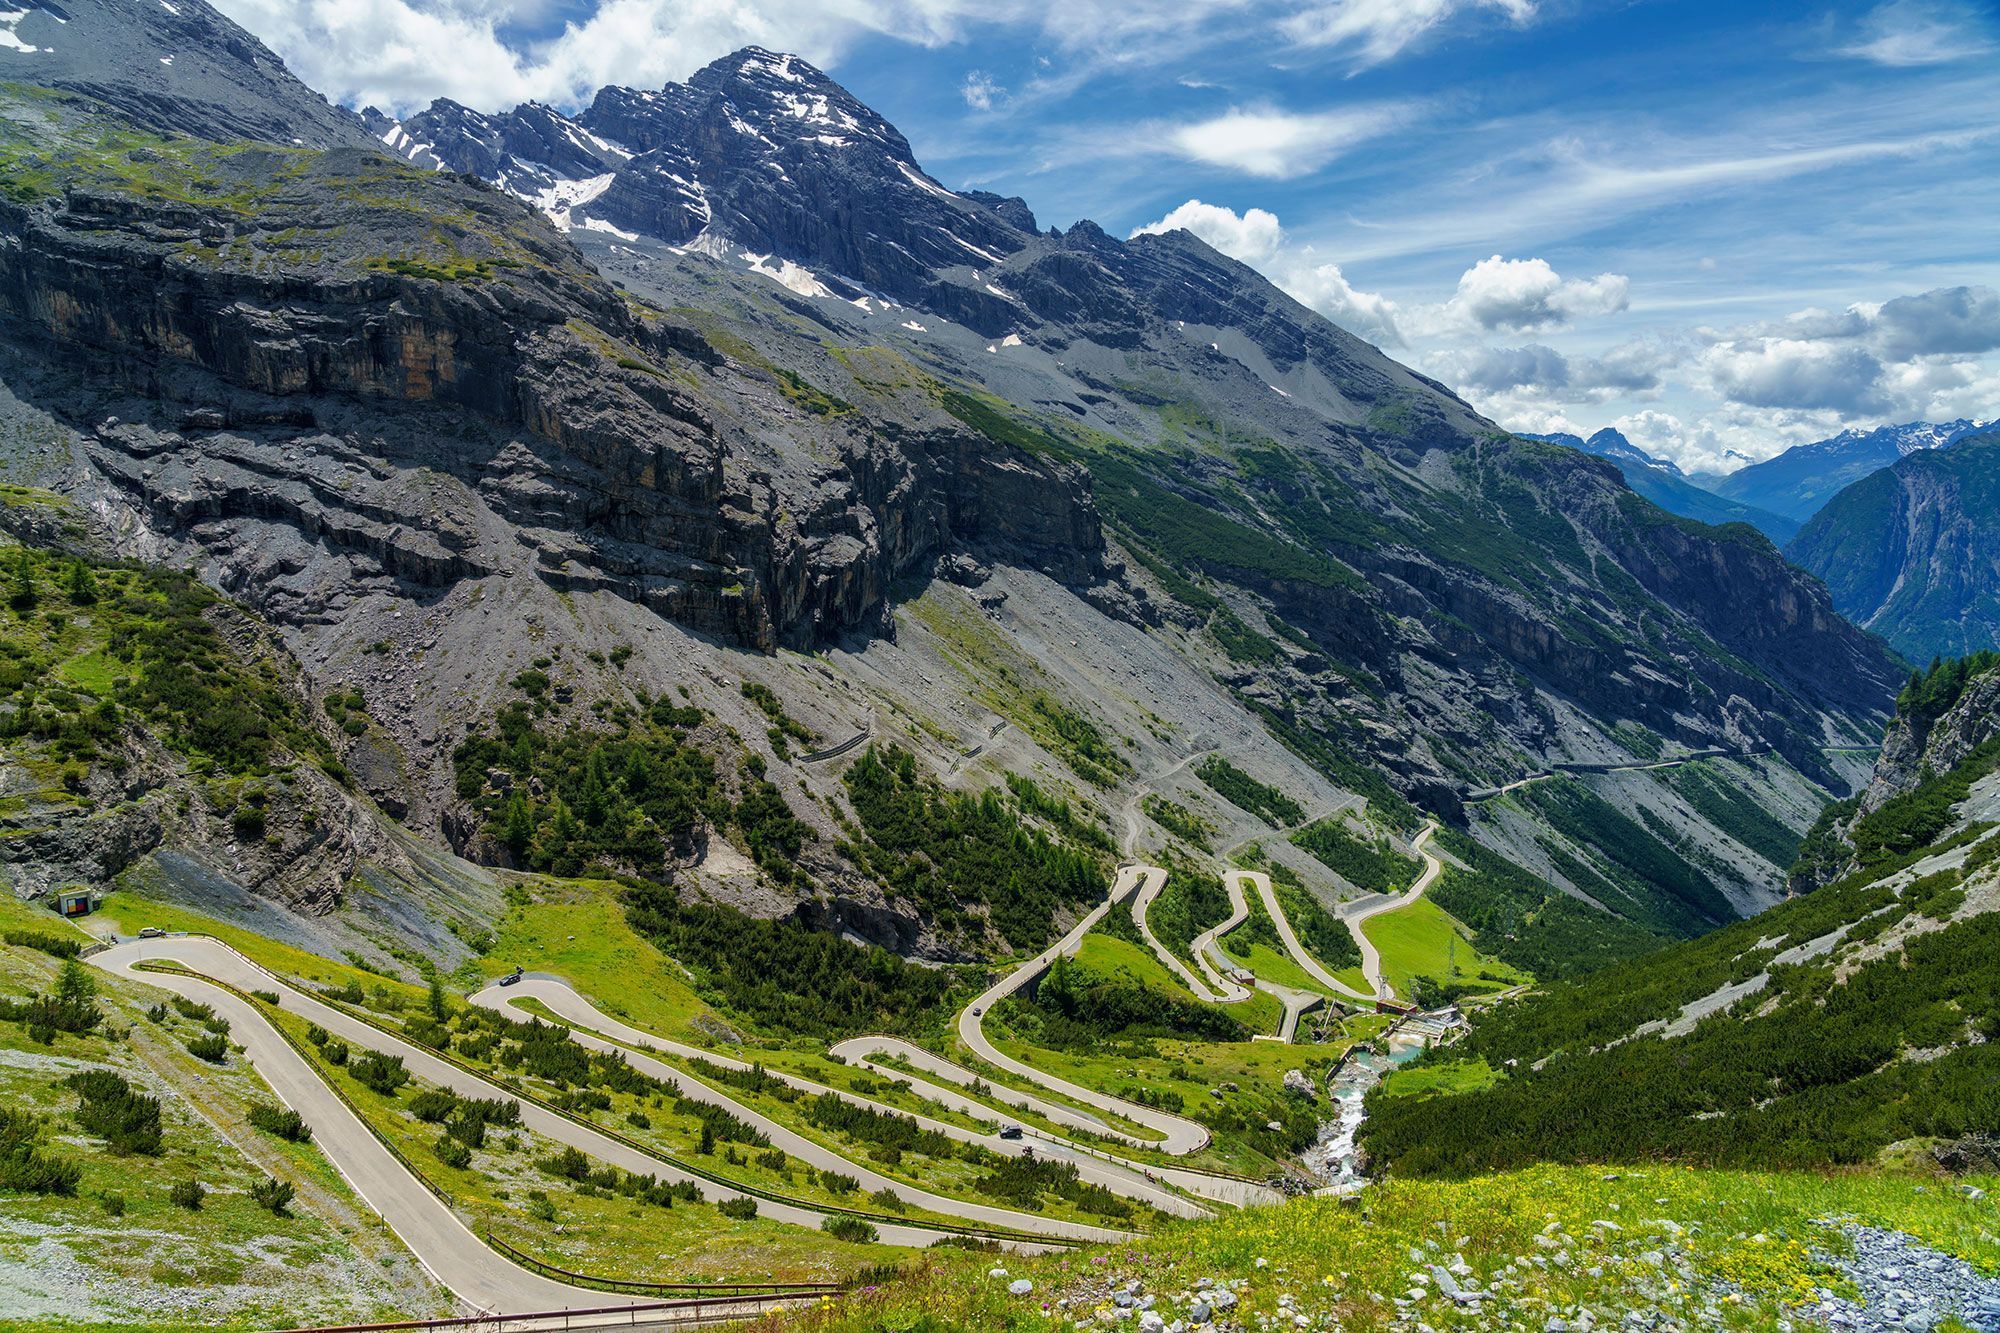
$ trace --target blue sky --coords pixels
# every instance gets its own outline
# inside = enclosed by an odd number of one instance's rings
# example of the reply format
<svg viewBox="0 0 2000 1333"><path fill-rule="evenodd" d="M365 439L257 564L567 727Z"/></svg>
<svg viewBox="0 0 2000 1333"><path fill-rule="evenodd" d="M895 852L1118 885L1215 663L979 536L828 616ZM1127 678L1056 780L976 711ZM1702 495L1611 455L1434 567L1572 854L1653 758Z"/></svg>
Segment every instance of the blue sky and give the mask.
<svg viewBox="0 0 2000 1333"><path fill-rule="evenodd" d="M408 111L441 94L490 110L531 98L574 107L605 82L658 86L748 41L806 55L897 124L939 180L1024 196L1047 226L1089 217L1118 234L1161 223L1185 224L1338 321L1457 388L1514 429L1621 427L1638 442L1694 470L1882 420L2000 415L2000 20L1995 5L1946 0L1830 5L1561 0L978 0L218 0L331 97Z"/></svg>

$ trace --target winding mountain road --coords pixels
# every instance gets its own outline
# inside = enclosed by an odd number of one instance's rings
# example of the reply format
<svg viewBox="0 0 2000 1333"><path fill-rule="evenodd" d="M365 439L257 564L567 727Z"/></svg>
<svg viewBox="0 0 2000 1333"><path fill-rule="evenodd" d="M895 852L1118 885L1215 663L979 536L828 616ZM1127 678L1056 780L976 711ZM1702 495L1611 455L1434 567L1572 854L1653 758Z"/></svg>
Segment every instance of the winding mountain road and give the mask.
<svg viewBox="0 0 2000 1333"><path fill-rule="evenodd" d="M220 941L191 935L121 944L87 959L102 970L206 1004L230 1023L230 1036L284 1105L300 1113L312 1128L314 1143L442 1286L475 1310L494 1313L594 1308L642 1301L548 1280L515 1265L491 1249L397 1160L256 1007L222 986L177 974L135 971L141 961L171 962L199 970L242 989L268 989L279 981ZM373 1029L289 987L281 992L285 1009L306 1016L351 1043L378 1050L389 1044Z"/></svg>
<svg viewBox="0 0 2000 1333"><path fill-rule="evenodd" d="M231 1023L231 1037L285 1105L305 1116L325 1154L441 1284L481 1313L556 1311L650 1302L541 1278L494 1251L392 1153L269 1019L236 991L276 989L284 1006L351 1046L400 1057L413 1076L466 1097L509 1097L506 1089L315 997L209 936L173 936L116 945L91 957L93 966L209 1004ZM1165 886L1165 870L1129 864L1120 869L1106 898L1052 946L997 980L958 1015L958 1036L968 1050L987 1064L1076 1106L991 1083L968 1069L895 1037L859 1037L838 1043L832 1054L910 1085L939 1104L991 1123L996 1112L976 1097L871 1061L870 1056L892 1056L959 1089L981 1084L986 1096L1034 1110L1053 1122L1180 1156L1206 1148L1210 1133L1197 1122L1066 1081L1000 1050L986 1036L982 1022L990 1007L1034 982L1060 957L1075 955L1085 937L1116 904L1137 893L1135 916L1150 946L1199 997L1225 1003L1249 998L1215 942L1248 917L1244 883L1256 883L1295 956L1306 962L1263 877L1242 871L1230 876L1231 915L1195 941L1195 959L1206 981L1166 951L1148 928L1144 912ZM492 985L472 996L474 1005L517 1014L532 999L566 1024L585 1047L619 1054L643 1073L676 1082L689 1097L721 1107L760 1130L789 1155L816 1168L841 1172L942 1215L1068 1241L1118 1241L1132 1233L941 1196L878 1172L784 1126L659 1056L668 1055L743 1070L744 1061L641 1031L600 1010L561 978L537 974L505 989ZM1056 1136L1036 1134L1040 1151L1072 1161L1081 1177L1170 1213L1195 1217L1209 1211L1186 1194L1242 1205L1272 1202L1278 1196L1255 1181L1187 1168L1141 1165ZM687 1174L628 1144L527 1101L522 1103L522 1126L602 1162L672 1182L695 1182L707 1198L728 1199L742 1192ZM922 1127L1002 1153L1031 1153L1028 1143L928 1117L912 1116ZM1287 1011L1278 1037L1289 1040L1300 1013L1320 997L1259 980L1258 987L1279 997ZM910 1113L794 1075L773 1074L804 1093L830 1095L892 1115ZM887 1244L924 1245L947 1235L919 1225L884 1222L878 1228ZM758 1198L760 1216L816 1228L826 1213ZM1158 1139L1139 1138L1078 1107L1092 1107L1153 1132ZM178 964L201 976L137 971L146 962ZM1128 807L1128 841L1136 835L1137 797ZM1161 775L1178 771L1208 751L1197 751Z"/></svg>
<svg viewBox="0 0 2000 1333"><path fill-rule="evenodd" d="M1394 992L1384 978L1378 949L1365 933L1364 924L1375 916L1409 906L1421 898L1442 871L1442 862L1427 846L1438 826L1435 821L1431 821L1412 839L1411 847L1422 859L1424 868L1411 887L1401 895L1378 894L1343 905L1338 914L1347 925L1362 953L1364 977L1374 985L1377 999L1394 999Z"/></svg>
<svg viewBox="0 0 2000 1333"><path fill-rule="evenodd" d="M1057 958L1075 954L1084 938L1118 902L1137 891L1156 898L1167 873L1156 866L1121 866L1106 900L1078 921L1063 938L991 985L959 1013L959 1039L976 1057L1027 1085L1066 1099L1058 1102L1021 1088L1001 1085L905 1039L891 1036L863 1036L843 1040L830 1048L833 1055L891 1078L909 1079L914 1091L975 1114L991 1115L991 1109L896 1067L876 1062L878 1057L891 1057L933 1078L968 1090L978 1083L993 1099L1034 1111L1054 1123L1178 1156L1198 1151L1211 1140L1207 1128L1194 1121L1075 1084L1006 1054L987 1039L982 1024L991 1006L1039 978ZM1205 1198L1241 1205L1273 1203L1280 1197L1266 1186L1237 1177L1173 1166L1143 1166L1069 1143L1067 1148L1152 1180L1158 1179ZM1140 1138L1077 1106L1096 1108L1159 1134L1157 1139ZM1038 1135L1042 1142L1066 1142Z"/></svg>
<svg viewBox="0 0 2000 1333"><path fill-rule="evenodd" d="M1171 969L1198 998L1214 1004L1236 1003L1248 998L1249 991L1228 975L1232 965L1216 951L1218 941L1248 918L1245 884L1253 885L1290 958L1331 994L1368 1002L1394 997L1382 973L1379 951L1362 928L1366 921L1379 914L1411 905L1424 894L1442 871L1442 862L1427 846L1438 826L1432 820L1412 839L1411 846L1425 864L1410 889L1399 895L1376 894L1342 906L1337 913L1349 930L1361 952L1363 975L1375 989L1373 994L1363 993L1337 978L1303 947L1278 899L1269 875L1260 871L1232 870L1225 877L1230 903L1230 915L1191 942L1190 953L1207 978L1201 980L1152 933L1146 914L1164 886L1164 873L1141 890L1134 900L1134 916L1142 937L1162 963ZM1258 988L1285 999L1303 994L1259 980ZM1288 1000L1287 1027L1280 1032L1287 1041L1297 1018Z"/></svg>
<svg viewBox="0 0 2000 1333"><path fill-rule="evenodd" d="M1252 871L1232 871L1229 877L1234 881L1248 882L1256 887L1262 903L1290 957L1318 982L1334 994L1364 1001L1372 1001L1375 997L1356 990L1336 977L1303 947L1276 896L1269 874Z"/></svg>
<svg viewBox="0 0 2000 1333"><path fill-rule="evenodd" d="M1593 775L1637 771L1648 771L1674 768L1701 760L1722 758L1744 760L1773 753L1772 746L1757 746L1743 749L1715 747L1665 759L1618 764L1573 763L1559 764L1552 768L1531 774L1496 787L1466 790L1460 798L1466 802L1480 802L1506 795L1532 784L1565 775ZM1825 752L1846 752L1852 750L1874 750L1880 747L1820 747Z"/></svg>
<svg viewBox="0 0 2000 1333"><path fill-rule="evenodd" d="M1230 914L1221 922L1203 932L1190 943L1190 953L1201 972L1200 977L1164 945L1151 930L1148 912L1167 881L1165 871L1152 872L1132 904L1136 927L1153 953L1200 1001L1224 1005L1243 1003L1255 993L1233 976L1239 967L1219 950L1219 940L1247 920L1249 907L1241 884L1246 872L1233 872L1225 879L1230 903ZM1256 977L1253 988L1278 998L1284 1011L1276 1033L1258 1035L1257 1039L1289 1043L1295 1033L1300 1016L1323 1001L1318 993L1291 988Z"/></svg>
<svg viewBox="0 0 2000 1333"><path fill-rule="evenodd" d="M1166 885L1167 875L1163 870L1147 876L1132 905L1134 920L1141 935L1152 951L1198 999L1210 1003L1233 1003L1248 998L1249 992L1225 976L1216 976L1204 957L1204 946L1247 918L1247 906L1239 892L1233 892L1230 916L1220 925L1205 932L1191 944L1191 953L1208 977L1197 976L1179 957L1167 950L1154 934L1149 923L1150 908Z"/></svg>
<svg viewBox="0 0 2000 1333"><path fill-rule="evenodd" d="M1237 883L1230 881L1225 884L1231 910L1223 921L1197 935L1190 943L1190 955L1207 980L1207 994L1202 997L1216 1003L1236 1003L1249 999L1251 991L1230 975L1235 966L1216 952L1217 941L1248 919L1248 902ZM1155 937L1154 942L1157 951L1158 943Z"/></svg>
<svg viewBox="0 0 2000 1333"><path fill-rule="evenodd" d="M1135 785L1132 794L1122 807L1125 835L1122 845L1123 856L1134 858L1141 829L1139 819L1143 798L1154 791L1160 783L1178 773L1200 758L1216 752L1214 746L1195 750L1161 771Z"/></svg>
<svg viewBox="0 0 2000 1333"><path fill-rule="evenodd" d="M1068 1082L1006 1054L991 1043L983 1031L983 1020L990 1007L1040 977L1059 957L1076 954L1085 935L1117 904L1149 877L1164 881L1165 871L1154 867L1122 866L1105 901L1080 919L1062 939L1033 959L1003 976L959 1013L957 1028L960 1040L975 1056L1000 1069L1069 1098L1100 1107L1160 1134L1160 1141L1150 1145L1170 1154L1181 1155L1200 1150L1210 1142L1209 1130L1193 1121Z"/></svg>
<svg viewBox="0 0 2000 1333"><path fill-rule="evenodd" d="M774 1146L815 1167L853 1175L867 1190L892 1189L907 1202L968 1221L1083 1240L1128 1239L1130 1232L1059 1220L937 1195L880 1173L864 1161L854 1160L801 1135L684 1070L655 1058L656 1053L703 1061L739 1072L750 1070L749 1062L647 1033L603 1012L561 978L535 974L510 987L490 986L471 996L471 1002L524 1020L533 1014L520 1005L533 999L570 1026L574 1038L591 1049L621 1054L632 1066L651 1076L676 1081L686 1096L724 1109L770 1136ZM766 1068L767 1075L809 1095L827 1095L881 1113L909 1118L925 1129L1005 1155L1020 1156L1035 1151L1023 1140L1001 1139L995 1130L977 1130L907 1111L845 1090ZM1167 1212L1183 1216L1205 1216L1209 1211L1135 1170L1082 1153L1057 1152L1077 1166L1081 1177ZM997 1118L991 1108L949 1093L933 1100L991 1122ZM1060 1140L1044 1141L1043 1156L1050 1146L1071 1147Z"/></svg>
<svg viewBox="0 0 2000 1333"><path fill-rule="evenodd" d="M477 1310L510 1312L599 1307L626 1299L545 1279L526 1271L487 1247L384 1146L259 1010L227 988L277 990L284 1008L315 1023L351 1047L400 1056L413 1076L463 1096L514 1099L509 1090L449 1063L430 1050L392 1035L312 996L209 936L177 936L117 945L89 958L96 967L205 1002L231 1021L231 1035L284 1103L304 1116L327 1155L440 1283ZM678 1170L641 1150L529 1101L520 1102L522 1126L611 1166L673 1182L693 1182L711 1200L756 1196ZM1117 1239L1129 1234L930 1196L953 1206L937 1210L990 1226L967 1210L1008 1215L1001 1225L1066 1239ZM758 1197L759 1216L818 1230L829 1214L797 1205ZM877 1223L884 1243L922 1247L953 1234L916 1223ZM135 970L137 963L173 962L203 974L201 978ZM710 1089L654 1060L693 1095ZM835 1157L838 1169L853 1174L858 1166ZM764 1120L765 1132L791 1133ZM911 1187L884 1181L908 1196Z"/></svg>

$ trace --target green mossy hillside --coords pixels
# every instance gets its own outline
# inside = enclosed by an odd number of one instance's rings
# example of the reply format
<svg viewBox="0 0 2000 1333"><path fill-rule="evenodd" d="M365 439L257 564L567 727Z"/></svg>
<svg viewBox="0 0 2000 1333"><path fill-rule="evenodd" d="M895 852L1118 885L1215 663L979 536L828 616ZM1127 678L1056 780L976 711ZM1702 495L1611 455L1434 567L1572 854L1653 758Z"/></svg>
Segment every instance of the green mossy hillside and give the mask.
<svg viewBox="0 0 2000 1333"><path fill-rule="evenodd" d="M842 777L859 826L841 851L883 884L893 896L910 899L949 932L973 937L982 930L981 916L1013 947L1032 950L1050 939L1058 914L1102 901L1109 889L1101 854L1024 824L1005 798L993 790L975 796L949 791L919 771L914 755L897 747L869 747Z"/></svg>
<svg viewBox="0 0 2000 1333"><path fill-rule="evenodd" d="M1293 834L1291 840L1355 886L1369 893L1394 893L1409 888L1423 867L1419 859L1397 852L1384 836L1357 833L1339 816L1319 821Z"/></svg>
<svg viewBox="0 0 2000 1333"><path fill-rule="evenodd" d="M0 554L6 604L0 611L0 739L34 747L64 784L79 790L92 765L123 771L129 730L139 726L198 772L238 777L266 774L302 755L331 766L331 748L305 714L299 689L272 655L240 649L253 623L188 573L156 567L108 563L19 545Z"/></svg>
<svg viewBox="0 0 2000 1333"><path fill-rule="evenodd" d="M1992 961L2000 947L2000 834L1963 807L1975 784L2000 766L2000 739L1978 746L1948 774L1929 773L1853 825L1854 869L1831 885L1665 950L1565 981L1479 1014L1464 1041L1426 1057L1437 1066L1466 1062L1504 1074L1493 1086L1457 1094L1373 1099L1362 1135L1368 1149L1391 1173L1462 1176L1534 1162L1688 1162L1741 1167L1846 1166L1869 1162L1895 1143L1956 1138L2000 1125L2000 987L1994 987ZM1905 707L1924 708L1929 683L1917 680ZM1839 860L1828 833L1814 863ZM1530 886L1494 879L1524 902ZM1945 672L1954 701L1964 680Z"/></svg>

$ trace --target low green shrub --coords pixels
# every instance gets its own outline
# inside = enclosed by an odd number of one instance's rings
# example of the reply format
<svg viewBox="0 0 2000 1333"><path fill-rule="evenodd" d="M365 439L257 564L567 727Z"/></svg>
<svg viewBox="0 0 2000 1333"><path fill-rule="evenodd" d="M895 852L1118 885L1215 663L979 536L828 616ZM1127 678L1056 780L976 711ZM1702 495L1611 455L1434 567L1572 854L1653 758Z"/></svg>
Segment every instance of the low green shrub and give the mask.
<svg viewBox="0 0 2000 1333"><path fill-rule="evenodd" d="M311 1128L297 1111L272 1104L260 1103L249 1109L248 1120L256 1128L288 1141L300 1143L309 1142L312 1136Z"/></svg>
<svg viewBox="0 0 2000 1333"><path fill-rule="evenodd" d="M880 1234L877 1227L861 1218L841 1215L827 1215L822 1222L822 1231L839 1240L854 1243L872 1244L879 1240Z"/></svg>

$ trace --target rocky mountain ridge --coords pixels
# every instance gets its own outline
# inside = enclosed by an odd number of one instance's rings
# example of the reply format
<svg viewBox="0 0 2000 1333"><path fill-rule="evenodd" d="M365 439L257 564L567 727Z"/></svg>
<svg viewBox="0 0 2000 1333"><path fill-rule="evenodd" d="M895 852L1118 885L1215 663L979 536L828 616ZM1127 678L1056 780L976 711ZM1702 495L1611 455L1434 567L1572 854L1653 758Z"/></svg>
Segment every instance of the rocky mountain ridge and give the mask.
<svg viewBox="0 0 2000 1333"><path fill-rule="evenodd" d="M870 294L944 313L997 337L1019 322L1020 300L973 276L1015 255L1036 238L1034 218L1023 202L955 195L923 173L901 132L801 58L752 47L717 60L681 83L654 90L607 87L575 118L533 103L490 117L445 100L404 122L365 112L369 128L406 161L479 175L541 209L561 227L640 236L753 264L778 256L777 275L800 292L852 298Z"/></svg>
<svg viewBox="0 0 2000 1333"><path fill-rule="evenodd" d="M1671 513L1709 524L1744 522L1755 527L1780 545L1797 532L1797 522L1754 506L1725 499L1695 484L1671 461L1656 457L1637 447L1614 428L1605 427L1586 438L1569 433L1532 434L1530 438L1563 445L1612 460L1635 491Z"/></svg>

